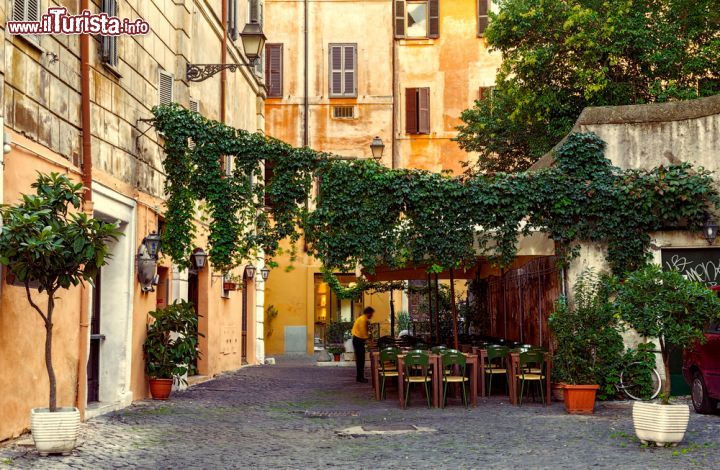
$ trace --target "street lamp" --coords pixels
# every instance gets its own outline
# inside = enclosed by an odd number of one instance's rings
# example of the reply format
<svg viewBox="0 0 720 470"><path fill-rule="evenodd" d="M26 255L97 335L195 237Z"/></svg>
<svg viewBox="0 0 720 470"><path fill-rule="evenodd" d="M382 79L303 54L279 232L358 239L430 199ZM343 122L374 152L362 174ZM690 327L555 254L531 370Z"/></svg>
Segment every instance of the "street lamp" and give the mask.
<svg viewBox="0 0 720 470"><path fill-rule="evenodd" d="M709 214L703 227L704 237L708 241L709 245L713 245L718 235L718 225L710 214Z"/></svg>
<svg viewBox="0 0 720 470"><path fill-rule="evenodd" d="M256 267L251 263L245 267L245 274L248 279L254 279L256 271Z"/></svg>
<svg viewBox="0 0 720 470"><path fill-rule="evenodd" d="M197 270L201 270L205 267L208 255L202 248L196 248L191 256L193 264Z"/></svg>
<svg viewBox="0 0 720 470"><path fill-rule="evenodd" d="M263 281L267 281L268 278L270 273L270 269L266 266L261 269L261 274Z"/></svg>
<svg viewBox="0 0 720 470"><path fill-rule="evenodd" d="M161 243L161 239L160 235L153 231L143 239L142 243L145 247L149 256L153 259L157 259L160 248Z"/></svg>
<svg viewBox="0 0 720 470"><path fill-rule="evenodd" d="M260 57L267 38L263 33L261 25L255 21L249 22L251 23L246 24L243 30L240 34L245 54L251 64L254 64Z"/></svg>
<svg viewBox="0 0 720 470"><path fill-rule="evenodd" d="M380 137L376 136L373 140L370 146L373 158L377 160L381 159L384 153L385 145Z"/></svg>

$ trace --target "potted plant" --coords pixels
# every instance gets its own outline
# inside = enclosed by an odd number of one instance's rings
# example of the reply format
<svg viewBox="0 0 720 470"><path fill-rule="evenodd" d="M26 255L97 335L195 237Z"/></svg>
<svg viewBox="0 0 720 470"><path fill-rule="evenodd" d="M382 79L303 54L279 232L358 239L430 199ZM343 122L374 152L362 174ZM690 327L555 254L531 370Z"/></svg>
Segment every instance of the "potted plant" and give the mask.
<svg viewBox="0 0 720 470"><path fill-rule="evenodd" d="M573 296L571 304L567 299L560 299L556 306L556 310L549 319L549 326L553 334L555 345L553 360L553 380L556 384L556 389L562 390L563 398L567 412L573 414L593 414L596 396L603 398L614 395L613 378L617 376L617 369L622 360L624 349L624 345L613 306L609 301L611 287L607 277L598 276L591 270L585 270L578 278L573 289Z"/></svg>
<svg viewBox="0 0 720 470"><path fill-rule="evenodd" d="M689 407L685 404L670 404L670 358L675 350L686 348L705 340L703 329L709 322L720 320L720 301L715 294L702 284L688 280L676 271L663 271L659 266L651 265L630 274L619 288L617 302L621 318L642 337L655 338L659 341L665 374L661 403L635 402L633 406L633 418L637 437L644 443L653 442L658 445L675 444L682 441L689 421Z"/></svg>
<svg viewBox="0 0 720 470"><path fill-rule="evenodd" d="M336 346L332 346L328 348L328 352L333 355L334 359L335 362L339 362L341 360L341 356L344 351L345 351L344 347Z"/></svg>
<svg viewBox="0 0 720 470"><path fill-rule="evenodd" d="M149 378L150 390L153 399L160 400L166 400L170 395L173 383L187 383L184 377L188 374L193 375L196 370L196 362L199 356L198 345L198 317L191 302L177 301L170 306L148 313L155 319L148 327L147 336L143 346L146 364L146 372Z"/></svg>
<svg viewBox="0 0 720 470"><path fill-rule="evenodd" d="M223 278L223 291L236 291L240 283L240 279L238 277L228 274Z"/></svg>
<svg viewBox="0 0 720 470"><path fill-rule="evenodd" d="M41 174L32 185L36 193L32 195L25 195L19 204L0 208L3 224L0 230L0 260L24 287L29 304L42 320L45 330L45 363L49 384L49 399L47 408L36 408L31 411L31 431L38 452L43 456L53 453L69 453L75 446L80 420L79 410L74 407L57 407L57 382L52 360L53 326L56 302L58 293L86 281L92 283L102 266L106 264L109 258L107 242L117 238L120 234L114 224L109 224L78 211L81 207L83 186L60 174L53 173L49 175ZM45 307L40 307L39 294L44 294ZM32 292L37 287L37 294Z"/></svg>

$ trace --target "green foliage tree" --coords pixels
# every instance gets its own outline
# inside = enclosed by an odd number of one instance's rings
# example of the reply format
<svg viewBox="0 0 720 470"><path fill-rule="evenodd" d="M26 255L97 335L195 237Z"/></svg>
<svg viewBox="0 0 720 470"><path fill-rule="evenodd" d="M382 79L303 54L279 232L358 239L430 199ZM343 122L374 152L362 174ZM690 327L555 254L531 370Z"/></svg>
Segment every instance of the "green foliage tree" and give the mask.
<svg viewBox="0 0 720 470"><path fill-rule="evenodd" d="M651 103L708 96L720 92L720 8L715 0L500 0L499 13L493 14L486 36L489 46L503 55L503 62L496 78L496 86L491 98L477 102L474 107L463 112L458 141L462 149L480 153L476 169L486 171L519 171L525 169L548 151L569 132L584 107Z"/></svg>
<svg viewBox="0 0 720 470"><path fill-rule="evenodd" d="M196 371L196 362L200 355L198 348L198 337L202 336L198 331L198 317L191 302L178 301L164 308L148 313L155 320L148 326L146 339L143 346L145 357L147 375L151 378L172 379L177 382L186 382L183 377L186 373L192 376Z"/></svg>
<svg viewBox="0 0 720 470"><path fill-rule="evenodd" d="M108 242L118 238L120 233L115 226L77 211L81 208L83 185L73 182L65 175L53 173L48 175L40 174L32 185L36 194L24 194L20 203L0 208L3 223L0 233L0 260L24 287L28 302L41 318L45 327L45 361L49 383L49 411L57 411L57 382L52 360L53 320L57 292L78 285L84 281L92 283L101 268L109 259ZM35 285L40 293L46 293L47 301L45 309L36 304L31 291Z"/></svg>
<svg viewBox="0 0 720 470"><path fill-rule="evenodd" d="M720 319L720 299L704 285L688 280L676 271L663 271L658 265L649 265L641 269L629 274L618 290L617 305L622 319L642 336L646 338L657 338L660 344L666 379L663 383L663 401L666 405L669 401L671 388L670 378L670 358L675 350L691 347L697 342L703 342L705 338L703 332L707 324Z"/></svg>

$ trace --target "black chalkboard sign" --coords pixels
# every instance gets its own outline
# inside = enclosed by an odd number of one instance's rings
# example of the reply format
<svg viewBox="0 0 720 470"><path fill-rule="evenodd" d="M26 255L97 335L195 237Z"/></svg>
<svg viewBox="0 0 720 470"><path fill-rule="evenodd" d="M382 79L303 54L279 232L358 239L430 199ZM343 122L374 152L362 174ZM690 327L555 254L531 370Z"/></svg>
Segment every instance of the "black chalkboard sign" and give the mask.
<svg viewBox="0 0 720 470"><path fill-rule="evenodd" d="M709 286L713 286L720 285L720 248L687 248L683 249L662 249L661 254L663 270L677 270L689 279L704 283Z"/></svg>

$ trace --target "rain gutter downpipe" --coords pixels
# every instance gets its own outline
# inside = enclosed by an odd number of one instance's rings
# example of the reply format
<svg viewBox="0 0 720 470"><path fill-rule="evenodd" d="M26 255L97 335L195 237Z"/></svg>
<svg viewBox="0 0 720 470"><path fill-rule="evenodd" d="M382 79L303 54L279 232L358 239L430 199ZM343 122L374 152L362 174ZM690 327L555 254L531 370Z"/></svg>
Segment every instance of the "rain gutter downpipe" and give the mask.
<svg viewBox="0 0 720 470"><path fill-rule="evenodd" d="M92 155L91 122L90 87L90 35L82 34L79 39L80 46L81 74L81 115L82 137L82 182L85 190L83 206L82 210L91 217L93 213L92 188L92 174L93 164ZM76 405L81 415L81 420L85 420L85 411L87 399L87 363L89 340L88 334L89 320L90 287L84 283L81 286L79 321L79 336ZM80 11L90 10L89 0L80 0Z"/></svg>
<svg viewBox="0 0 720 470"><path fill-rule="evenodd" d="M304 0L304 77L303 116L303 146L308 148L309 144L309 86L308 82L309 78L309 66L308 62L309 54L309 20L308 16L309 12L308 0Z"/></svg>

